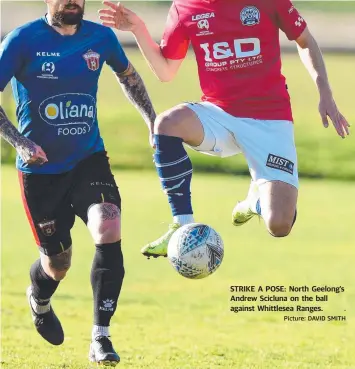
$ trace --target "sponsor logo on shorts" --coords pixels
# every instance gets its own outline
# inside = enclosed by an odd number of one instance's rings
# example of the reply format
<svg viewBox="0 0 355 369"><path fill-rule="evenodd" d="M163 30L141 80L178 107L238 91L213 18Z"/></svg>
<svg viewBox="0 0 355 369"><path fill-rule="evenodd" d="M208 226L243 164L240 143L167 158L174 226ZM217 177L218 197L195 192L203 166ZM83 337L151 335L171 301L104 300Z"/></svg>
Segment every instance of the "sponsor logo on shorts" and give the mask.
<svg viewBox="0 0 355 369"><path fill-rule="evenodd" d="M49 220L51 221L46 221L38 223L38 225L44 235L48 237L52 236L56 231L56 229L55 220Z"/></svg>
<svg viewBox="0 0 355 369"><path fill-rule="evenodd" d="M59 136L66 136L81 135L89 133L95 121L96 115L96 101L94 97L88 94L72 93L67 93L53 96L46 99L39 104L39 114L43 121L47 123L48 125L56 127Z"/></svg>
<svg viewBox="0 0 355 369"><path fill-rule="evenodd" d="M275 169L283 171L293 175L294 171L294 163L291 161L282 157L271 154L269 154L267 159L266 166Z"/></svg>
<svg viewBox="0 0 355 369"><path fill-rule="evenodd" d="M254 6L246 6L248 7L244 7L240 14L240 18L243 25L246 26L252 26L256 25L260 23L260 11Z"/></svg>
<svg viewBox="0 0 355 369"><path fill-rule="evenodd" d="M104 182L100 182L96 181L98 182L91 182L90 185L93 186L106 186L113 187L114 189L115 185L112 183Z"/></svg>

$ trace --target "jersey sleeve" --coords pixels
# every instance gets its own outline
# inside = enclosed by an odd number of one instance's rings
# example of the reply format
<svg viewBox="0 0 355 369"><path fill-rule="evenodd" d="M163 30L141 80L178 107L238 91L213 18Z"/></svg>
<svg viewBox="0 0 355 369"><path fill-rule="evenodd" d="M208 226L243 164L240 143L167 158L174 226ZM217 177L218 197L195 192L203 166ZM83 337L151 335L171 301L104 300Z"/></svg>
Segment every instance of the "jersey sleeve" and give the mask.
<svg viewBox="0 0 355 369"><path fill-rule="evenodd" d="M129 62L127 57L119 41L114 32L110 29L108 29L110 41L109 44L109 54L107 59L106 62L111 68L115 73L122 73L126 71L129 65Z"/></svg>
<svg viewBox="0 0 355 369"><path fill-rule="evenodd" d="M307 26L306 22L295 7L290 0L276 0L276 4L277 22L279 27L286 35L289 40L296 40L300 36Z"/></svg>
<svg viewBox="0 0 355 369"><path fill-rule="evenodd" d="M187 53L190 44L190 40L183 26L180 21L178 12L174 3L170 8L163 36L161 42L160 46L162 53L165 58L170 59L177 60L184 59Z"/></svg>
<svg viewBox="0 0 355 369"><path fill-rule="evenodd" d="M13 77L20 71L24 61L23 50L25 49L18 31L14 30L5 37L0 46L0 92L4 91L5 88L11 79Z"/></svg>

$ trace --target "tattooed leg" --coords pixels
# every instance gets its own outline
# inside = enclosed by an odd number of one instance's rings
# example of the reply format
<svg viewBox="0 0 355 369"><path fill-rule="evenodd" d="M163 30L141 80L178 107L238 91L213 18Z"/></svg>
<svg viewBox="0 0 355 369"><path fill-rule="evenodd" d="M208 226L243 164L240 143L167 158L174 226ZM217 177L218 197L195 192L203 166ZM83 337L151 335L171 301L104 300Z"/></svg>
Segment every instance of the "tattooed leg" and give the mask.
<svg viewBox="0 0 355 369"><path fill-rule="evenodd" d="M42 253L40 254L41 259L41 263L46 274L54 280L58 281L62 280L65 276L71 265L72 247L70 246L69 248L60 254L48 256Z"/></svg>
<svg viewBox="0 0 355 369"><path fill-rule="evenodd" d="M113 243L119 241L121 237L120 230L120 212L119 208L115 205L110 203L99 203L101 204L96 204L90 207L88 213L88 221L87 225L89 229L94 240L95 244L100 244Z"/></svg>

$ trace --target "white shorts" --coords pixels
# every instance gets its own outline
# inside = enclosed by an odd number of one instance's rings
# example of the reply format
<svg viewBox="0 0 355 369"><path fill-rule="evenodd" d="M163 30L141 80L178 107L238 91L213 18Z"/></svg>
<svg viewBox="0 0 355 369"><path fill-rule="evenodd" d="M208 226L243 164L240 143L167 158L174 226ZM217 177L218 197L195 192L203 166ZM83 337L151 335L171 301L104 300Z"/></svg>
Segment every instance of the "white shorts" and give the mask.
<svg viewBox="0 0 355 369"><path fill-rule="evenodd" d="M298 188L298 179L297 156L294 139L294 130L293 123L289 121L279 120L260 120L248 118L240 118L234 117L212 103L206 102L199 103L188 103L185 105L194 111L203 125L205 136L203 142L197 147L190 147L195 150L208 155L223 157L227 157L243 153L248 163L250 173L253 180L260 184L271 181L282 181L292 185Z"/></svg>

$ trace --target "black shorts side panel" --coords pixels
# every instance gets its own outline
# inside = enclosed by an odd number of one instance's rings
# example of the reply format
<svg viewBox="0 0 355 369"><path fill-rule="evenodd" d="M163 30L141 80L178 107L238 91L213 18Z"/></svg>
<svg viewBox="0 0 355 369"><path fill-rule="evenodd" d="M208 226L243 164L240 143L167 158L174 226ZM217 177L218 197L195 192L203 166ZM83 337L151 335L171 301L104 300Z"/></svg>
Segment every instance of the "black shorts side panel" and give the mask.
<svg viewBox="0 0 355 369"><path fill-rule="evenodd" d="M40 251L47 255L54 255L62 252L69 248L72 242L70 232L75 220L75 215L69 201L70 179L71 174L69 173L54 175L50 175L28 174L19 172L19 176L22 198L27 217L31 226L33 234Z"/></svg>

